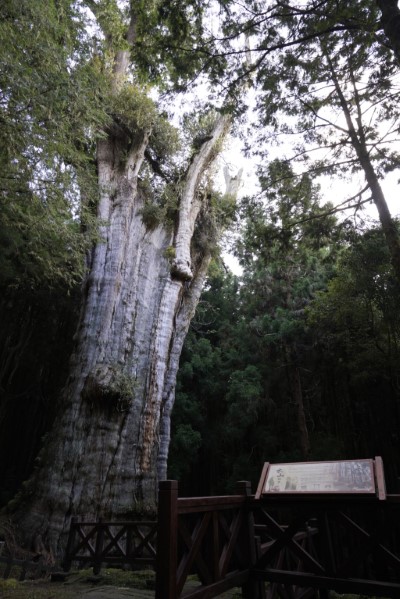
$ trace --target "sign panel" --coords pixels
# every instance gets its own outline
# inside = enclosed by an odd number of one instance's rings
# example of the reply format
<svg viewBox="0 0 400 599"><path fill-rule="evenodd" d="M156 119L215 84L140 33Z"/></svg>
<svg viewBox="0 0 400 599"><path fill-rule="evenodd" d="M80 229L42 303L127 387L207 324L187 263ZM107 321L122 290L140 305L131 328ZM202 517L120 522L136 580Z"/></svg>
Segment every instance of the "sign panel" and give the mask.
<svg viewBox="0 0 400 599"><path fill-rule="evenodd" d="M375 485L373 460L349 460L345 461L315 462L304 463L270 464L264 474L264 480L262 484L261 494L280 493L375 493Z"/></svg>

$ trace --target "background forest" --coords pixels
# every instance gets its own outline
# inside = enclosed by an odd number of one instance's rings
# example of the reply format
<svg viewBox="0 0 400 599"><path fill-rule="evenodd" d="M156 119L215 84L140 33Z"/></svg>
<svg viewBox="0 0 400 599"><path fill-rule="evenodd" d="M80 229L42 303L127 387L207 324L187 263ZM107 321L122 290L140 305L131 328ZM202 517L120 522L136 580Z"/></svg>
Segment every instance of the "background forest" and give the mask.
<svg viewBox="0 0 400 599"><path fill-rule="evenodd" d="M310 202L311 183L303 178L295 190L290 184L279 190L277 207L262 206L251 200L242 201L243 230L235 250L246 273L239 278L216 263L212 266L204 293L185 344L178 379L177 395L174 413L169 475L181 481L180 490L188 494L232 492L236 480L251 479L255 489L263 461L281 462L356 458L383 454L387 484L396 493L399 489L399 289L391 272L389 256L379 226L361 230L348 221L339 222L334 216L320 217L323 211L317 201ZM286 229L276 224L281 220L287 224L302 221Z"/></svg>
<svg viewBox="0 0 400 599"><path fill-rule="evenodd" d="M179 479L182 494L191 495L230 492L236 480L258 480L263 462L383 457L388 490L400 492L400 225L391 215L381 183L390 175L395 181L399 168L399 93L400 13L396 2L375 1L233 2L160 1L131 3L111 0L5 1L0 6L0 505L5 505L36 469L44 468L39 450L44 447L60 409L61 390L71 383L70 357L76 349L76 327L82 316L82 297L88 298L95 249L102 246L108 221L102 212L101 150L113 140L114 173L135 168L137 215L145 241L159 234L159 262L179 289L180 307L188 300L187 323L196 302L189 293L209 264L207 279L182 350L172 417L168 477ZM249 159L258 171L259 191L251 195L243 187L235 205L235 192L225 193L211 185L218 166L210 166L224 146L215 136L216 127L240 137ZM108 363L107 377L95 389L114 402L119 415L129 408L140 382L126 369L114 373L117 361ZM179 258L185 185L198 158L208 152L196 177L199 210L191 231L188 267ZM332 204L323 196L329 176L345 181ZM236 256L243 274L232 274L220 255L223 246ZM123 181L107 189L114 206L124 201ZM129 56L130 66L123 85L118 77ZM365 206L376 211L377 221L363 215ZM395 183L388 194L399 194ZM222 232L231 232L222 244Z"/></svg>

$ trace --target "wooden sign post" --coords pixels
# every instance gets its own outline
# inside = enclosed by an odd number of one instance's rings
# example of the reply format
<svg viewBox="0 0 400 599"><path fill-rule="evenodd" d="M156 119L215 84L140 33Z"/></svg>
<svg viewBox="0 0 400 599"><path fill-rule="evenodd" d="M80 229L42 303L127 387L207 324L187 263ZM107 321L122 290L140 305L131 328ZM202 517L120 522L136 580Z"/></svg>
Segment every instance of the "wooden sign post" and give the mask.
<svg viewBox="0 0 400 599"><path fill-rule="evenodd" d="M378 498L382 500L386 498L386 493L382 459L378 456L374 460L370 459L293 463L275 464L265 463L262 472L255 497L257 499L273 494L376 494Z"/></svg>

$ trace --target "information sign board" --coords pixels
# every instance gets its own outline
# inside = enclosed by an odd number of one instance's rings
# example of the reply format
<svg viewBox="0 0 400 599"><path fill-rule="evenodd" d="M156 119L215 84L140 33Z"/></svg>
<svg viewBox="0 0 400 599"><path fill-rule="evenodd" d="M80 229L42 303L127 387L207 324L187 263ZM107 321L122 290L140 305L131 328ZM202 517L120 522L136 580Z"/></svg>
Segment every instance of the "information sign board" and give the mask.
<svg viewBox="0 0 400 599"><path fill-rule="evenodd" d="M298 493L305 494L309 493L316 494L352 494L356 493L365 494L373 494L377 492L380 499L384 499L386 495L384 487L383 466L380 457L375 460L369 459L334 461L273 464L265 463L257 491L256 499L262 495L277 494L294 494Z"/></svg>

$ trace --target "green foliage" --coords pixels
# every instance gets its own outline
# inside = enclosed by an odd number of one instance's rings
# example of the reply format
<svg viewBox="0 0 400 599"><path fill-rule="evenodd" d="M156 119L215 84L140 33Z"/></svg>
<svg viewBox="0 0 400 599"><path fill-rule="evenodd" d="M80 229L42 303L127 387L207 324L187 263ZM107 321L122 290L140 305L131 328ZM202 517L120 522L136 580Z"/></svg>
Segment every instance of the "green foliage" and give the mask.
<svg viewBox="0 0 400 599"><path fill-rule="evenodd" d="M229 194L220 193L213 191L210 198L210 207L215 222L215 226L218 231L223 231L230 227L234 221L238 211L237 198Z"/></svg>
<svg viewBox="0 0 400 599"><path fill-rule="evenodd" d="M174 477L179 475L184 492L194 494L226 492L233 489L235 480L250 479L256 485L263 461L294 461L302 459L296 406L294 401L292 375L298 373L313 459L340 459L367 455L384 454L388 467L387 477L393 482L398 474L392 443L378 440L377 421L388 439L397 439L396 392L388 390L399 360L397 314L398 290L391 274L388 253L379 231L356 234L347 222L339 223L331 216L324 216L329 207L319 206L317 189L306 176L294 180L288 164L275 161L268 170L268 185L261 200L245 199L242 204L243 230L236 250L244 270L241 282L214 265L183 350L172 424L172 443L170 471ZM201 435L201 447L196 436L185 468L181 467L178 443L192 443L192 430ZM375 415L372 423L368 418L371 409Z"/></svg>
<svg viewBox="0 0 400 599"><path fill-rule="evenodd" d="M242 213L246 220L242 237L237 246L237 254L246 271L244 276L253 312L252 325L267 343L297 342L305 332L304 309L313 298L317 290L324 287L332 269L333 259L332 240L340 234L333 217L320 217L326 207L319 207L317 189L312 185L309 177L305 175L298 179L293 178L293 171L287 162L273 161L268 170L268 186L265 192L265 204L244 200Z"/></svg>
<svg viewBox="0 0 400 599"><path fill-rule="evenodd" d="M117 119L125 125L129 129L133 131L150 131L153 124L157 117L157 110L155 104L142 89L134 85L126 83L119 89L117 94L113 98L113 111Z"/></svg>
<svg viewBox="0 0 400 599"><path fill-rule="evenodd" d="M311 444L311 459L327 460L379 454L384 456L386 478L390 487L396 489L398 470L398 375L400 328L398 313L399 290L390 268L389 255L379 228L359 233L338 225L329 217L330 227L319 217L312 224L307 220L285 231L282 225L288 215L283 188L276 208L281 210L279 219L272 205L255 219L257 205L244 205L249 215L239 254L246 269L241 284L214 266L184 349L179 376L177 398L173 416L173 448L178 427L184 422L201 435L200 449L197 436L186 469L179 467L179 455L174 449L171 454L171 473L180 474L183 489L190 494L232 491L235 480L250 479L256 484L263 461L294 461L302 459L299 445L298 428L289 375L292 365L288 359L288 348L295 357L301 383L305 413ZM250 244L259 244L259 254L245 253L245 240ZM320 211L310 205L303 216ZM185 441L191 443L190 428Z"/></svg>
<svg viewBox="0 0 400 599"><path fill-rule="evenodd" d="M126 9L122 10L118 5L117 0L103 0L96 5L91 4L91 7L94 12L97 21L106 38L107 42L105 49L110 55L116 51L130 48L126 40L126 29L129 22L129 15Z"/></svg>
<svg viewBox="0 0 400 599"><path fill-rule="evenodd" d="M17 198L12 202L3 204L0 213L0 244L1 248L0 259L0 279L2 286L22 287L26 286L34 288L40 285L51 287L62 284L69 289L82 279L84 268L83 256L90 242L82 236L79 222L75 219L60 197L58 202L53 201L50 205L46 205L38 198L27 193L28 206Z"/></svg>
<svg viewBox="0 0 400 599"><path fill-rule="evenodd" d="M385 372L389 373L395 367L399 359L400 322L397 316L399 289L390 268L389 254L383 240L382 232L377 229L372 229L354 240L354 244L341 255L336 275L329 285L327 291L319 296L307 311L310 324L321 331L321 341L329 353L336 356L339 368L349 369L351 380L355 385L368 387L373 380L379 380Z"/></svg>
<svg viewBox="0 0 400 599"><path fill-rule="evenodd" d="M178 129L171 125L163 115L158 112L157 113L152 125L149 146L154 153L157 158L176 157L176 153L181 149L181 141Z"/></svg>
<svg viewBox="0 0 400 599"><path fill-rule="evenodd" d="M180 142L178 130L168 122L168 121L159 111L156 104L148 95L148 91L136 85L129 83L125 83L112 98L110 110L119 124L121 124L134 135L146 131L150 133L150 148L155 154L158 159L163 159L176 153L180 147Z"/></svg>
<svg viewBox="0 0 400 599"><path fill-rule="evenodd" d="M115 396L117 399L117 409L122 411L128 407L126 406L134 400L136 382L135 378L125 372L118 366L114 366L112 369L112 377L107 387L107 391L111 396Z"/></svg>
<svg viewBox="0 0 400 599"><path fill-rule="evenodd" d="M157 109L156 105L138 85L125 83L116 95L111 92L110 81L111 65L107 63L115 49L126 49L125 32L129 19L113 0L105 0L92 8L105 36L104 44L89 38L89 15L78 3L72 6L67 0L56 2L3 2L0 11L0 72L0 226L0 285L36 287L62 285L71 288L81 280L85 265L84 256L96 239L96 220L94 216L98 193L95 166L95 142L110 124L110 114L134 139L139 131L151 130L149 150L154 159L167 165L167 170L171 170L168 160L179 148L178 132ZM147 220L154 226L164 218L164 213L157 216L157 209L150 208Z"/></svg>
<svg viewBox="0 0 400 599"><path fill-rule="evenodd" d="M229 444L241 443L249 428L257 419L260 407L263 397L262 375L255 365L249 365L243 370L237 370L233 372L229 380L227 391L225 397L227 404L227 414L224 433L229 439Z"/></svg>
<svg viewBox="0 0 400 599"><path fill-rule="evenodd" d="M398 475L398 419L397 406L399 401L397 379L399 358L400 324L398 316L399 287L391 272L389 256L380 229L373 229L355 237L352 246L343 251L339 261L336 273L325 292L320 294L308 308L307 315L309 325L314 330L316 349L324 359L320 361L319 371L324 394L329 405L331 398L330 384L341 389L332 416L332 421L339 430L354 427L368 432L352 440L354 453L365 451L364 446L370 447L371 456L374 452L384 455L386 476L391 486ZM343 440L349 448L349 439L343 434Z"/></svg>
<svg viewBox="0 0 400 599"><path fill-rule="evenodd" d="M202 207L196 223L192 241L192 254L195 260L201 257L208 255L216 259L220 253L220 247L221 235L232 227L238 212L237 202L237 198L232 195L219 192L213 188L212 181L208 180L203 189L200 189L198 193L202 195Z"/></svg>
<svg viewBox="0 0 400 599"><path fill-rule="evenodd" d="M219 116L218 112L207 107L205 110L199 112L199 110L195 110L184 115L183 122L183 133L192 145L193 151L197 151L201 146L205 140L209 139Z"/></svg>
<svg viewBox="0 0 400 599"><path fill-rule="evenodd" d="M141 210L141 215L144 223L146 227L150 230L157 228L163 221L164 217L164 211L162 207L156 204L147 201Z"/></svg>
<svg viewBox="0 0 400 599"><path fill-rule="evenodd" d="M168 246L165 251L164 254L164 255L168 260L172 261L176 256L176 249L172 246Z"/></svg>
<svg viewBox="0 0 400 599"><path fill-rule="evenodd" d="M194 491L226 491L238 477L256 480L263 460L292 460L301 457L290 374L298 373L315 458L326 458L384 452L396 463L394 447L398 441L399 290L393 280L383 239L378 230L356 236L345 221L339 226L335 218L322 216L331 206L320 207L314 177L326 172L353 175L361 166L350 128L336 126L344 111L335 77L346 97L349 113L379 177L399 167L399 156L392 143L397 136L398 98L390 49L381 43L376 4L363 0L350 9L347 1L306 2L300 11L283 2L279 11L266 11L255 2L220 2L223 39L213 39L202 23L211 3L198 0L156 0L121 3L117 0L87 2L63 0L3 0L0 9L0 288L6 289L9 314L19 291L33 292L39 306L28 305L37 322L26 330L39 345L39 331L49 324L37 316L55 295L39 296L45 290L60 294L51 306L56 314L63 291L71 293L84 274L85 255L96 240L95 208L97 203L96 142L110 132L121 142L121 163L138 137L149 131L146 164L139 185L144 203L141 216L147 228L176 224L182 177L189 161L211 135L219 113L216 109L197 109L183 118L183 142L149 95L152 84L162 91L181 90L201 73L208 75L216 90L228 88L223 111L241 112L239 86L251 84L259 89L259 148L264 160L260 169L261 201L249 197L241 204L242 231L235 250L245 272L240 282L214 264L184 349L177 390L170 471ZM204 200L192 243L193 258L214 252L220 231L236 217L234 198L214 192L207 183L200 191ZM309 174L301 175L285 161L267 162L264 147L277 134L302 136L292 150ZM125 408L134 395L134 380L116 368L103 391L119 410ZM50 371L31 358L31 377L39 389L34 397L17 386L15 393L38 407L43 395L50 404L56 393L41 393L42 375ZM256 72L248 73L252 58L246 61L237 46L237 37L244 32L256 43ZM128 49L131 63L126 78L112 82L116 53ZM309 146L324 148L324 159L311 160ZM132 16L135 26L133 45L128 44L127 32ZM13 334L3 333L5 355ZM165 249L164 258L174 259L174 247ZM390 133L381 137L381 124L389 126ZM174 155L184 146L185 160ZM25 313L19 304L15 322Z"/></svg>
<svg viewBox="0 0 400 599"><path fill-rule="evenodd" d="M82 238L79 217L88 225L92 219L85 208L78 208L83 195L88 202L97 200L92 161L95 135L107 121L106 112L99 103L100 91L106 85L103 77L89 60L89 48L85 33L85 22L82 14L74 11L69 2L39 2L23 2L16 3L5 1L0 8L0 120L0 218L2 226L1 248L2 272L1 284L36 286L40 284L73 286L82 276L84 252L93 240Z"/></svg>
<svg viewBox="0 0 400 599"><path fill-rule="evenodd" d="M191 466L196 459L201 445L201 435L199 431L194 430L190 424L181 423L176 428L174 434L174 441L171 458L173 464L173 468L171 476L179 480L185 475L190 472Z"/></svg>
<svg viewBox="0 0 400 599"><path fill-rule="evenodd" d="M140 212L144 223L150 230L154 229L160 225L169 226L172 228L176 219L178 208L180 189L180 183L171 182L164 185L160 195L152 194L147 194L147 200Z"/></svg>
<svg viewBox="0 0 400 599"><path fill-rule="evenodd" d="M195 52L199 48L203 48L207 41L207 36L203 24L203 18L209 3L198 0L167 0L159 2L154 0L150 2L141 0L135 6L137 20L136 25L136 43L134 49L134 58L137 74L141 81L145 80L155 83L163 89L174 88L179 90L184 88L188 80L193 79L203 68L207 68L207 56L202 52Z"/></svg>
<svg viewBox="0 0 400 599"><path fill-rule="evenodd" d="M258 108L264 127L259 129L258 153L266 157L271 139L279 143L286 140L291 146L286 158L301 164L301 169L317 176L324 175L345 178L352 183L360 177L368 183L363 190L354 189L354 195L359 192L358 203L367 202L371 196L377 207L384 203L384 198L377 190L378 180L400 165L400 157L396 144L399 111L397 74L398 66L390 49L382 40L380 33L378 3L364 0L349 9L348 2L326 0L317 4L307 1L300 12L290 7L262 23L260 35L269 40L269 26L272 22L281 35L284 48L278 55L266 52L257 72L257 79L260 89ZM394 242L387 242L393 253L393 264L399 264L395 256L400 246L399 235ZM390 218L385 216L382 206L378 211L384 228L391 227Z"/></svg>
<svg viewBox="0 0 400 599"><path fill-rule="evenodd" d="M210 279L186 342L180 369L176 402L172 422L173 430L170 460L170 475L181 474L180 482L183 492L200 494L210 492L219 493L232 490L235 480L251 477L255 481L257 474L257 459L261 459L258 448L254 451L255 439L254 423L263 417L264 408L263 393L260 371L250 364L253 348L247 346L240 311L239 289L237 280L231 276L225 276L222 270L214 268L214 274ZM202 444L196 455L191 454L187 464L187 471L179 470L179 455L176 449L175 432L181 423L189 423L201 436ZM266 433L266 444L272 444L271 435Z"/></svg>

